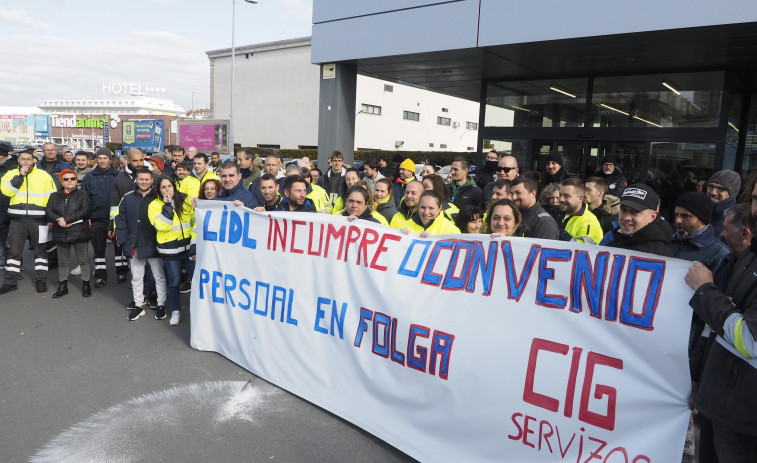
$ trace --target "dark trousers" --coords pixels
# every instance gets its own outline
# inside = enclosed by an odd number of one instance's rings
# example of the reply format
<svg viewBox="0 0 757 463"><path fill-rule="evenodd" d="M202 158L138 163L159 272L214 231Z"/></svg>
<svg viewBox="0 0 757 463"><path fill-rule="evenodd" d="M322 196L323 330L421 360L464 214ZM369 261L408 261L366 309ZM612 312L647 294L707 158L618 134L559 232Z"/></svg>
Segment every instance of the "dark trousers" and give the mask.
<svg viewBox="0 0 757 463"><path fill-rule="evenodd" d="M754 463L757 459L757 437L752 436L740 433L720 424L713 422L714 443L719 463Z"/></svg>
<svg viewBox="0 0 757 463"><path fill-rule="evenodd" d="M48 247L47 243L40 245L39 240L39 227L46 224L42 222L36 222L26 223L12 220L9 227L8 236L9 251L6 260L6 271L4 283L13 286L17 285L22 263L22 255L27 238L34 247L35 255L35 281L46 281L48 270Z"/></svg>
<svg viewBox="0 0 757 463"><path fill-rule="evenodd" d="M108 220L93 220L91 230L91 241L93 246L95 270L94 275L95 279L100 279L107 280L107 266L105 256L106 247L109 239L108 234ZM115 269L117 274L125 276L128 272L128 260L122 253L122 248L114 243Z"/></svg>
<svg viewBox="0 0 757 463"><path fill-rule="evenodd" d="M0 248L2 248L2 258L0 259L0 263L4 265L5 261L7 258L9 250L7 241L9 229L8 225L0 226Z"/></svg>

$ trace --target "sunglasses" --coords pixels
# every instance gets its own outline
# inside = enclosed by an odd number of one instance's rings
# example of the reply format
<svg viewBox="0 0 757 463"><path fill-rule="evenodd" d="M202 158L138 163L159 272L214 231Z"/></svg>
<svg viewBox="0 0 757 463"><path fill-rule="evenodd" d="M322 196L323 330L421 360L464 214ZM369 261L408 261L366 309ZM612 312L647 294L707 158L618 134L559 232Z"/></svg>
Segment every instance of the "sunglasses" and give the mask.
<svg viewBox="0 0 757 463"><path fill-rule="evenodd" d="M507 173L516 168L510 167L499 167L498 166L497 171L501 171Z"/></svg>
<svg viewBox="0 0 757 463"><path fill-rule="evenodd" d="M66 177L68 178L63 178L60 180L65 181L76 181L76 178L74 177Z"/></svg>

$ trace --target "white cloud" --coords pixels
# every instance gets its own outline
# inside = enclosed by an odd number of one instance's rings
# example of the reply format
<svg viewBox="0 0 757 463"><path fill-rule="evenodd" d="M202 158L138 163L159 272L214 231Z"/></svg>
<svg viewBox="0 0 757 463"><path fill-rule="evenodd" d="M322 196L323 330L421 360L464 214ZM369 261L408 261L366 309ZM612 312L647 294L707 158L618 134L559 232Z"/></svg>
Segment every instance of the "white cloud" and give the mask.
<svg viewBox="0 0 757 463"><path fill-rule="evenodd" d="M41 22L29 16L24 9L18 8L10 10L0 7L0 22L6 22L12 24L43 30L54 30L53 26L49 24Z"/></svg>
<svg viewBox="0 0 757 463"><path fill-rule="evenodd" d="M79 41L47 36L31 35L14 35L4 39L4 66L0 71L0 94L4 95L2 105L36 106L49 99L60 98L91 98L102 97L102 82L132 82L150 86L166 88L165 97L184 107L188 107L192 92L195 92L195 107L209 106L209 61L204 51L210 48L205 44L167 32L153 31L133 31L120 36L106 36L97 40Z"/></svg>

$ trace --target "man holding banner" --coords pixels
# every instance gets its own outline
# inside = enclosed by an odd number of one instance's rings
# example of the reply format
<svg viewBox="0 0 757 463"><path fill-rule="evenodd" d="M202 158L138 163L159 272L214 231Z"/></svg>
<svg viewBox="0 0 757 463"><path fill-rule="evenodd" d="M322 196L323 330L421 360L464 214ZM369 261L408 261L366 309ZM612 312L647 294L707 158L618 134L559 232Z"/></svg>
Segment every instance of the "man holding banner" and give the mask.
<svg viewBox="0 0 757 463"><path fill-rule="evenodd" d="M694 263L685 277L685 281L695 292L689 303L694 310L717 335L709 350L694 401L694 407L712 422L715 450L721 463L747 463L757 461L757 338L757 242L752 237L750 245L739 252L739 244L745 241L738 236L747 237L754 234L754 215L748 223L752 228L746 227L746 221L724 224L724 235L734 253L735 261L723 283L725 287L715 286L712 272L699 262ZM745 195L752 204L753 212L757 204L757 176L753 175ZM730 222L740 214L731 212L725 215Z"/></svg>

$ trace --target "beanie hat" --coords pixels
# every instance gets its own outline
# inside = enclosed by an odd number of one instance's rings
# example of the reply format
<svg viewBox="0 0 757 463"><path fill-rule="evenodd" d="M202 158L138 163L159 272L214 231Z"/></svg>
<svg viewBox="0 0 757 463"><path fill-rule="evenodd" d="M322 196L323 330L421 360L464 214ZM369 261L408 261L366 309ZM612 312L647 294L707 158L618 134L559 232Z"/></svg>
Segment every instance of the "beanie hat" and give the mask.
<svg viewBox="0 0 757 463"><path fill-rule="evenodd" d="M393 162L401 163L404 159L404 157L400 154L398 153L393 156Z"/></svg>
<svg viewBox="0 0 757 463"><path fill-rule="evenodd" d="M405 169L414 173L415 173L415 166L414 162L410 159L408 158L401 162L400 166L398 166L402 169Z"/></svg>
<svg viewBox="0 0 757 463"><path fill-rule="evenodd" d="M158 156L151 156L153 157L148 157L147 160L151 160L156 163L156 164L162 172L164 169L164 163L160 160Z"/></svg>
<svg viewBox="0 0 757 463"><path fill-rule="evenodd" d="M563 165L563 160L561 155L559 151L551 151L547 157L546 160L547 163L551 162L555 162L561 166Z"/></svg>
<svg viewBox="0 0 757 463"><path fill-rule="evenodd" d="M96 151L95 156L96 157L103 155L105 156L112 157L112 153L111 152L108 148L104 147L100 148Z"/></svg>
<svg viewBox="0 0 757 463"><path fill-rule="evenodd" d="M680 197L676 202L675 206L685 209L701 220L705 225L710 223L711 221L714 206L708 195L702 192L689 192Z"/></svg>
<svg viewBox="0 0 757 463"><path fill-rule="evenodd" d="M721 185L727 189L729 193L729 197L735 197L737 196L741 186L741 179L738 173L737 173L732 170L721 170L713 175L709 180L708 183L715 183Z"/></svg>
<svg viewBox="0 0 757 463"><path fill-rule="evenodd" d="M609 163L616 165L618 164L617 161L616 156L612 154L608 154L603 158L602 163L602 164Z"/></svg>

